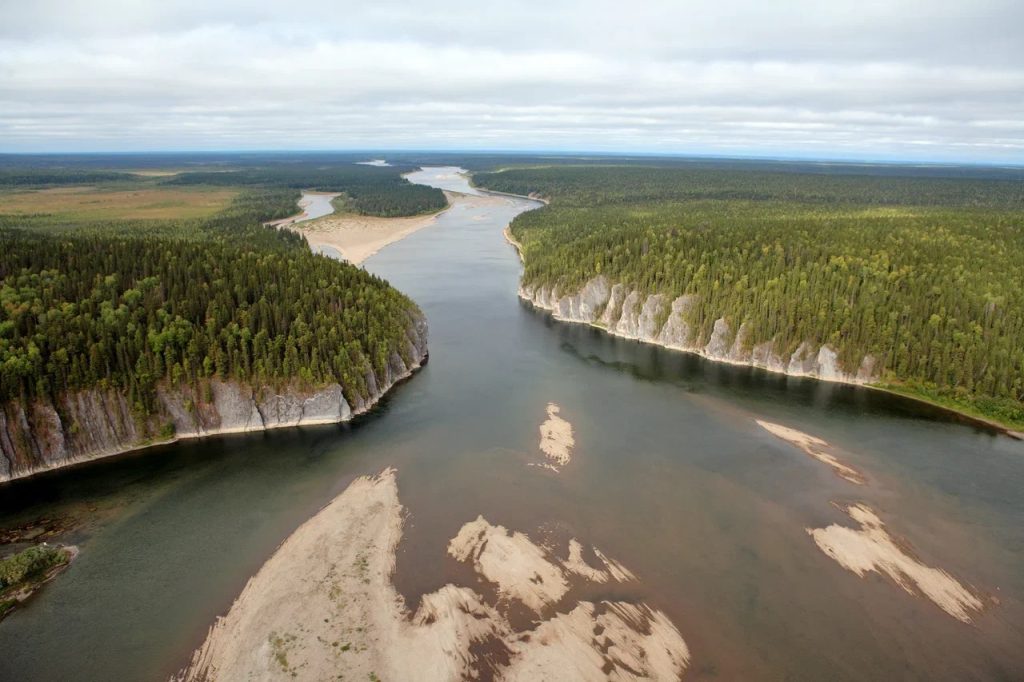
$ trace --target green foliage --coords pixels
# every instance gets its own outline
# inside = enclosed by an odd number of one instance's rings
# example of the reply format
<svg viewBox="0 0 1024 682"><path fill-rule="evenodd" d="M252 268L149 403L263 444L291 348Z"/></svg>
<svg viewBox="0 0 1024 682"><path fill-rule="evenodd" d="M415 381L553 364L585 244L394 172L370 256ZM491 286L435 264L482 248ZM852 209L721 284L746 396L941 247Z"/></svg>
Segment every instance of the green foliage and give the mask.
<svg viewBox="0 0 1024 682"><path fill-rule="evenodd" d="M718 317L747 325L750 344L772 341L780 353L791 353L803 340L832 346L848 371L855 371L863 355L874 355L884 379L942 403L965 405L1005 422L1021 421L1024 393L1024 182L1004 180L854 176L634 167L563 167L513 170L475 175L478 185L519 194L536 192L554 199L549 207L517 216L511 231L524 247L526 284L557 284L569 292L599 274L650 293L697 295L690 319L705 340Z"/></svg>
<svg viewBox="0 0 1024 682"><path fill-rule="evenodd" d="M70 555L66 549L45 545L37 545L29 548L21 552L0 561L0 590L26 582L40 577L51 568L67 562Z"/></svg>
<svg viewBox="0 0 1024 682"><path fill-rule="evenodd" d="M243 191L226 211L207 219L167 221L106 221L66 224L51 216L7 216L0 223L0 400L55 397L63 392L100 386L123 390L141 415L153 409L157 385L166 380L174 384L218 377L275 385L295 381L310 385L340 382L349 401L366 396L368 374L384 375L389 358L396 352L407 361L407 331L418 310L409 299L362 269L311 253L301 234L262 226L261 222L295 213L298 190L260 187Z"/></svg>
<svg viewBox="0 0 1024 682"><path fill-rule="evenodd" d="M213 377L268 381L299 377L311 385L339 381L352 398L365 392L364 378L371 368L380 374L392 352L404 352L406 333L415 305L386 283L360 269L296 248L263 249L250 246L243 237L192 239L151 236L146 238L70 233L57 236L27 232L7 232L0 261L0 399L55 395L65 391L106 384L126 391L145 408L150 408L157 382L166 378L175 383Z"/></svg>

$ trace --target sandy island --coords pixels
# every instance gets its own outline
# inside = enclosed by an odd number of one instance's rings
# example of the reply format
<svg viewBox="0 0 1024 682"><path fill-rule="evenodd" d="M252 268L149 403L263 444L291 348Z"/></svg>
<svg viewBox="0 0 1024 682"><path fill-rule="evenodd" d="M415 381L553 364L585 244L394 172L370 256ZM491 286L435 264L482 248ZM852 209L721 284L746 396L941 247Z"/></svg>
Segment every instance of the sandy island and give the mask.
<svg viewBox="0 0 1024 682"><path fill-rule="evenodd" d="M889 534L880 518L867 505L855 504L844 509L860 526L860 530L834 524L824 528L807 530L822 551L848 570L862 577L869 571L886 575L911 595L922 594L950 615L965 623L970 623L973 614L983 609L983 603L972 591L965 587L944 570L927 566L911 555Z"/></svg>
<svg viewBox="0 0 1024 682"><path fill-rule="evenodd" d="M547 406L547 419L539 426L540 436L540 442L539 447L549 461L545 466L554 471L559 471L559 467L565 466L571 461L572 453L575 443L572 427L570 423L559 415L560 407L551 401Z"/></svg>
<svg viewBox="0 0 1024 682"><path fill-rule="evenodd" d="M190 663L175 680L477 680L484 670L500 680L679 680L691 655L676 626L662 613L642 603L615 601L565 603L569 586L581 580L635 579L619 564L612 565L593 547L599 568L584 560L582 543L571 541L568 559L560 559L522 533L490 524L482 517L465 525L446 549L459 560L472 561L481 578L497 585L503 597L520 600L540 615L551 615L518 632L510 626L501 602L491 605L473 589L450 584L424 596L416 612L411 612L392 584L396 550L402 533L403 509L399 502L395 471L389 468L376 477L359 479L288 538L250 581L224 618L219 619Z"/></svg>
<svg viewBox="0 0 1024 682"><path fill-rule="evenodd" d="M830 466L837 475L854 484L862 485L866 482L864 475L855 469L843 463L834 455L826 451L830 447L828 443L821 439L788 427L760 420L755 420L758 425L777 437L799 448L813 458Z"/></svg>

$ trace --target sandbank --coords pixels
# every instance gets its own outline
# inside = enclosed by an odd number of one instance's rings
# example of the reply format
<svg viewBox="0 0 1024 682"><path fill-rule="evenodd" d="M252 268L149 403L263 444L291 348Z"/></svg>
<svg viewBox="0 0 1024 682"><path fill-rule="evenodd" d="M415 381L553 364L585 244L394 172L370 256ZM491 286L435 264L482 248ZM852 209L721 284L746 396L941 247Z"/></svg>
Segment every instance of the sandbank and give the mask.
<svg viewBox="0 0 1024 682"><path fill-rule="evenodd" d="M962 622L970 623L973 615L984 607L981 599L942 569L927 566L911 555L889 534L880 518L867 505L855 504L845 510L861 527L856 529L834 524L824 528L807 530L819 548L843 567L861 577L868 572L876 572L889 577L909 594L925 596L947 613Z"/></svg>
<svg viewBox="0 0 1024 682"><path fill-rule="evenodd" d="M327 247L336 251L349 263L360 264L386 246L402 239L434 223L439 215L448 209L439 212L416 216L387 218L354 214L331 214L321 218L290 225L292 229L304 235L312 248L316 251ZM464 201L464 196L445 191L450 206L455 203Z"/></svg>
<svg viewBox="0 0 1024 682"><path fill-rule="evenodd" d="M369 679L417 681L478 679L485 670L499 680L679 680L690 660L690 652L675 625L662 613L642 603L614 601L564 603L569 581L582 579L582 545L574 540L569 561L561 561L523 534L490 524L482 517L466 524L448 546L449 554L473 563L482 578L497 583L503 593L541 607L554 614L518 632L509 623L501 601L492 605L471 588L449 584L424 596L418 609L411 613L391 582L404 512L398 500L395 470L387 469L377 476L360 478L288 538L246 586L225 617L218 620L177 680L292 680Z"/></svg>
<svg viewBox="0 0 1024 682"><path fill-rule="evenodd" d="M571 461L572 453L575 443L572 426L568 421L559 416L560 407L552 402L547 404L547 418L540 426L540 442L539 447L551 463L551 469L567 465Z"/></svg>
<svg viewBox="0 0 1024 682"><path fill-rule="evenodd" d="M788 427L760 420L755 420L758 425L777 437L799 448L813 458L830 466L837 475L853 484L862 485L866 482L862 473L840 461L836 456L827 451L830 447L828 443L821 439Z"/></svg>

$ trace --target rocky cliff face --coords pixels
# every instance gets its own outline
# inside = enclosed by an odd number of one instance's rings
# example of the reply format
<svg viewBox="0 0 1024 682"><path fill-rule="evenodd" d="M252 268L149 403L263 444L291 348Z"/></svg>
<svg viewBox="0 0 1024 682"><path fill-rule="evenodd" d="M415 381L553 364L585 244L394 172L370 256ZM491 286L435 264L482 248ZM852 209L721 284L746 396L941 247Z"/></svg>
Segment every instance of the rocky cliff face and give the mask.
<svg viewBox="0 0 1024 682"><path fill-rule="evenodd" d="M863 357L857 371L852 373L840 368L835 350L826 345L817 346L808 341L803 342L788 358L776 353L772 340L756 344L749 343L747 325L741 324L737 329L724 318L716 320L709 338L699 338L687 321L688 312L698 297L686 294L671 301L659 294L645 296L620 284L612 284L602 275L588 281L578 292L571 294L559 291L557 287L523 286L519 292L521 298L540 308L552 311L556 319L601 327L614 335L698 354L712 360L754 366L775 372L847 383L869 383L877 378L876 360L870 355Z"/></svg>
<svg viewBox="0 0 1024 682"><path fill-rule="evenodd" d="M88 460L120 453L158 442L218 434L245 432L293 426L342 422L370 409L395 383L412 374L427 358L427 324L422 317L415 318L407 331L407 355L412 361L407 365L398 352L393 354L383 377L368 373L366 380L370 395L350 405L344 396L342 386L336 383L310 390L292 385L275 390L232 381L205 380L198 385L164 386L157 391L157 410L143 417L133 412L125 395L113 390L95 389L61 395L56 401L12 402L0 406L0 482Z"/></svg>

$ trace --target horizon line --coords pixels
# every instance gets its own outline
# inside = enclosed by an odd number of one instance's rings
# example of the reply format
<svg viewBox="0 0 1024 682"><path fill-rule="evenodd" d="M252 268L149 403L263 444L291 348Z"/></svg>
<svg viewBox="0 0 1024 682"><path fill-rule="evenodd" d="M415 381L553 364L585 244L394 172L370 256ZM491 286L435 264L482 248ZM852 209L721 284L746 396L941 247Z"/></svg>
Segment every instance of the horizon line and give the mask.
<svg viewBox="0 0 1024 682"><path fill-rule="evenodd" d="M185 149L181 150L163 149L130 150L48 151L0 151L0 157L91 156L197 155L202 154L218 155L235 154L350 154L454 154L477 155L502 154L522 156L543 155L568 157L577 156L600 158L615 157L636 157L678 159L695 159L729 161L755 161L817 163L852 165L927 166L1000 168L1024 170L1024 162L1004 162L969 160L924 160L912 158L843 157L839 156L801 156L746 154L726 154L642 151L601 151L581 149L473 149L354 147L350 148L292 149Z"/></svg>

